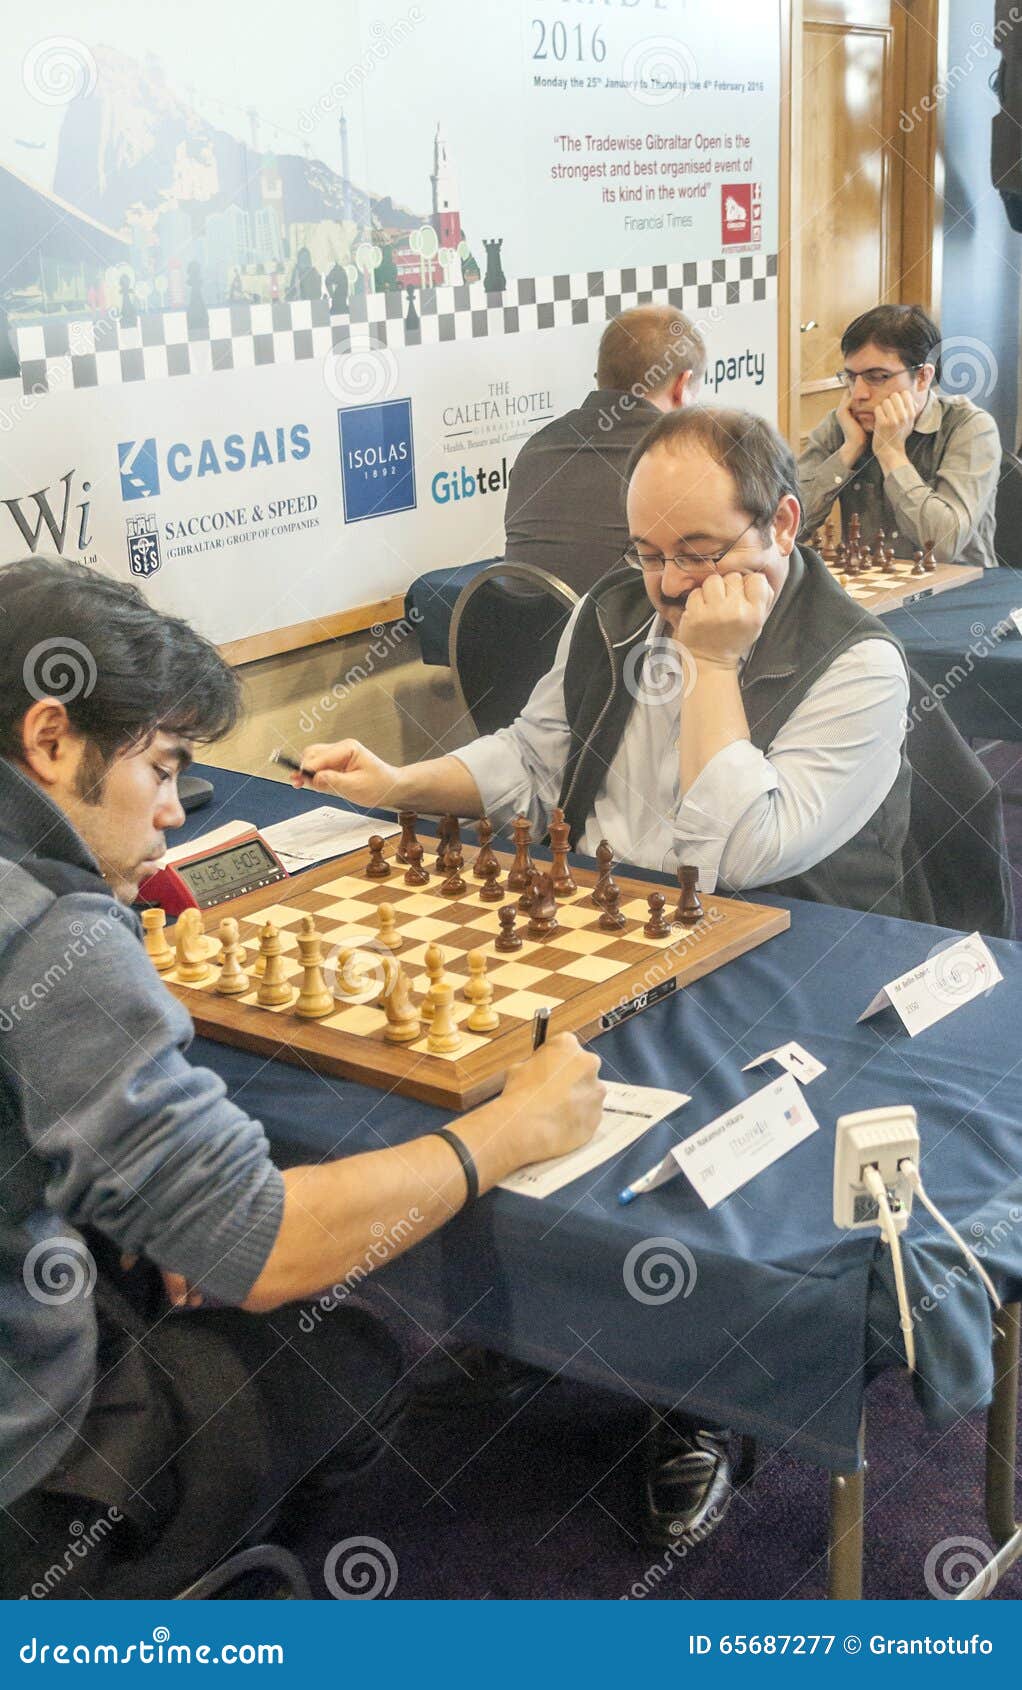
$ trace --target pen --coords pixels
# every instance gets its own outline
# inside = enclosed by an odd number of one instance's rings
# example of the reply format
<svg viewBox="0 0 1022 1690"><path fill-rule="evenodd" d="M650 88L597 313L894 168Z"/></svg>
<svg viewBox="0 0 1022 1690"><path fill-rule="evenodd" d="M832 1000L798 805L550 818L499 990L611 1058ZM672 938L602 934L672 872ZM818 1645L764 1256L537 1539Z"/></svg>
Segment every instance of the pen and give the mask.
<svg viewBox="0 0 1022 1690"><path fill-rule="evenodd" d="M627 1205L636 1198L672 1178L682 1170L676 1164L671 1172L665 1174L664 1170L668 1162L674 1159L670 1154L643 1175L619 1192L618 1201L620 1205Z"/></svg>
<svg viewBox="0 0 1022 1690"><path fill-rule="evenodd" d="M301 774L307 778L314 778L311 772L302 767L301 763L280 748L271 752L269 761L280 765L295 773Z"/></svg>
<svg viewBox="0 0 1022 1690"><path fill-rule="evenodd" d="M544 1044L546 1040L551 1012L548 1007L536 1009L533 1017L532 1028L532 1052L538 1051Z"/></svg>

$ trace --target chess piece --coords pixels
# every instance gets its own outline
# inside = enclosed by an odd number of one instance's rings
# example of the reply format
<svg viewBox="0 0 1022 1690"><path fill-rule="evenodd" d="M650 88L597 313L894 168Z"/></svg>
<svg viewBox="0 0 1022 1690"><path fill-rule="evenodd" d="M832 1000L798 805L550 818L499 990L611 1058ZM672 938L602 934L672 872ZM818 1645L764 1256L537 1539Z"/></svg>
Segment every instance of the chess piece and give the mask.
<svg viewBox="0 0 1022 1690"><path fill-rule="evenodd" d="M932 540L925 542L925 548L923 560L923 568L926 573L935 572L938 567L937 561L934 555L936 542Z"/></svg>
<svg viewBox="0 0 1022 1690"><path fill-rule="evenodd" d="M926 572L924 568L924 554L922 549L916 549L913 555L913 567L911 572L912 576L917 577L923 576Z"/></svg>
<svg viewBox="0 0 1022 1690"><path fill-rule="evenodd" d="M435 1054L450 1054L459 1048L464 1039L455 1021L453 1002L453 987L447 981L441 981L434 986L432 995L434 1007L428 1038L428 1050Z"/></svg>
<svg viewBox="0 0 1022 1690"><path fill-rule="evenodd" d="M239 930L237 921L232 918L224 918L220 925L219 934L222 953L222 965L215 989L218 994L232 996L241 994L248 990L249 978L242 966L244 953L239 942Z"/></svg>
<svg viewBox="0 0 1022 1690"><path fill-rule="evenodd" d="M378 912L378 932L379 942L387 951L394 953L400 950L404 942L397 928L396 915L393 906L389 904L382 904Z"/></svg>
<svg viewBox="0 0 1022 1690"><path fill-rule="evenodd" d="M380 955L379 959L380 971L380 976L377 990L371 1001L375 1007L385 1007L387 999L394 989L400 965L395 957L391 955Z"/></svg>
<svg viewBox="0 0 1022 1690"><path fill-rule="evenodd" d="M351 948L342 948L338 950L334 964L333 992L335 997L346 998L353 998L361 995L365 988L365 979L355 966L356 951Z"/></svg>
<svg viewBox="0 0 1022 1690"><path fill-rule="evenodd" d="M399 811L398 820L401 826L401 836L395 852L395 861L406 866L410 860L407 854L408 845L417 842L415 827L417 817L415 812L405 811Z"/></svg>
<svg viewBox="0 0 1022 1690"><path fill-rule="evenodd" d="M530 913L534 896L534 884L538 871L533 864L527 873L525 886L517 902L519 911L525 914Z"/></svg>
<svg viewBox="0 0 1022 1690"><path fill-rule="evenodd" d="M495 942L495 951L502 953L515 953L522 948L522 937L516 932L517 912L514 903L507 903L498 912L500 932Z"/></svg>
<svg viewBox="0 0 1022 1690"><path fill-rule="evenodd" d="M472 867L472 874L475 879L482 880L486 879L486 866L491 861L496 861L496 856L492 849L491 844L493 833L493 825L485 815L479 821L477 829L478 839L480 848Z"/></svg>
<svg viewBox="0 0 1022 1690"><path fill-rule="evenodd" d="M460 830L458 818L453 815L446 815L440 820L438 847L435 868L438 874L450 874L455 865L453 859L456 852L459 858L458 867L461 861Z"/></svg>
<svg viewBox="0 0 1022 1690"><path fill-rule="evenodd" d="M678 871L681 892L674 916L674 923L693 927L703 918L703 911L698 894L698 868L691 866L681 866Z"/></svg>
<svg viewBox="0 0 1022 1690"><path fill-rule="evenodd" d="M272 923L267 922L260 933L260 953L264 960L264 968L257 994L257 1003L263 1007L276 1007L288 1004L292 996L292 988L288 985L284 970L281 940L279 931Z"/></svg>
<svg viewBox="0 0 1022 1690"><path fill-rule="evenodd" d="M809 544L812 549L822 555L823 543L822 531L820 527L817 527L811 536Z"/></svg>
<svg viewBox="0 0 1022 1690"><path fill-rule="evenodd" d="M834 531L832 522L828 521L824 526L823 533L823 550L822 555L825 561L829 561L834 557L833 534Z"/></svg>
<svg viewBox="0 0 1022 1690"><path fill-rule="evenodd" d="M186 908L179 916L174 928L176 977L181 984L198 984L206 981L210 972L210 958L217 948L216 943L205 939L201 912L196 908Z"/></svg>
<svg viewBox="0 0 1022 1690"><path fill-rule="evenodd" d="M407 853L408 867L404 876L405 884L412 887L424 886L430 882L430 875L423 865L423 846L417 839L411 841L406 848Z"/></svg>
<svg viewBox="0 0 1022 1690"><path fill-rule="evenodd" d="M481 900L494 903L503 901L505 895L503 886L500 881L500 863L494 855L485 865L485 880L479 894Z"/></svg>
<svg viewBox="0 0 1022 1690"><path fill-rule="evenodd" d="M425 964L429 981L428 989L420 1007L422 1018L427 1021L432 1021L435 1009L435 992L438 985L443 981L444 954L436 944L428 946L425 956Z"/></svg>
<svg viewBox="0 0 1022 1690"><path fill-rule="evenodd" d="M368 842L370 853L370 857L365 870L366 878L382 880L389 877L392 872L391 866L383 856L384 842L381 836L373 835Z"/></svg>
<svg viewBox="0 0 1022 1690"><path fill-rule="evenodd" d="M847 550L844 542L840 541L835 548L833 556L833 563L839 579L843 584L846 577L847 561Z"/></svg>
<svg viewBox="0 0 1022 1690"><path fill-rule="evenodd" d="M467 959L469 971L469 976L463 988L463 998L470 1003L476 1003L479 999L480 990L487 966L487 956L484 948L479 948L467 954Z"/></svg>
<svg viewBox="0 0 1022 1690"><path fill-rule="evenodd" d="M898 572L898 566L893 545L888 544L884 554L884 568L886 573L895 574Z"/></svg>
<svg viewBox="0 0 1022 1690"><path fill-rule="evenodd" d="M415 303L415 287L411 284L407 284L405 290L407 297L407 309L405 319L405 326L407 331L419 330L420 326L420 319Z"/></svg>
<svg viewBox="0 0 1022 1690"><path fill-rule="evenodd" d="M167 943L166 932L166 912L161 908L157 907L142 911L142 921L144 937L144 948L158 971L164 974L175 966L175 950Z"/></svg>
<svg viewBox="0 0 1022 1690"><path fill-rule="evenodd" d="M534 873L532 887L532 902L529 909L529 921L527 932L530 939L542 941L546 940L558 931L557 908L552 879L548 873L538 871Z"/></svg>
<svg viewBox="0 0 1022 1690"><path fill-rule="evenodd" d="M603 838L597 847L596 858L599 874L591 896L591 905L599 909L603 907L607 885L613 885L612 871L614 859L613 849L607 840Z"/></svg>
<svg viewBox="0 0 1022 1690"><path fill-rule="evenodd" d="M612 882L605 888L603 906L598 923L599 929L611 932L622 930L627 924L625 918L619 909L620 889L616 883Z"/></svg>
<svg viewBox="0 0 1022 1690"><path fill-rule="evenodd" d="M297 1016L306 1019L318 1019L333 1012L335 1007L333 994L327 987L323 970L322 943L312 915L306 915L303 919L298 938L299 955L303 969L302 982L294 1011Z"/></svg>
<svg viewBox="0 0 1022 1690"><path fill-rule="evenodd" d="M442 895L458 898L463 897L468 890L467 884L461 872L463 861L462 851L460 845L455 846L449 856L449 872L439 888Z"/></svg>
<svg viewBox="0 0 1022 1690"><path fill-rule="evenodd" d="M849 528L849 539L851 546L854 550L859 551L861 540L861 520L859 514L854 512L850 519Z"/></svg>
<svg viewBox="0 0 1022 1690"><path fill-rule="evenodd" d="M421 1030L420 1018L416 1012L411 997L408 981L400 964L394 963L396 972L393 981L383 1000L387 1021L383 1036L387 1042L408 1043L419 1037Z"/></svg>
<svg viewBox="0 0 1022 1690"><path fill-rule="evenodd" d="M886 533L882 528L877 531L874 541L874 557L881 564L885 555L886 537Z"/></svg>
<svg viewBox="0 0 1022 1690"><path fill-rule="evenodd" d="M563 808L554 808L549 831L552 851L551 875L555 897L566 898L573 896L578 889L568 866L567 859L570 829L564 817Z"/></svg>
<svg viewBox="0 0 1022 1690"><path fill-rule="evenodd" d="M479 958L472 1000L473 1007L466 1023L467 1030L474 1033L491 1033L499 1026L499 1014L492 1008L493 996L493 986L485 975L486 959L484 952L470 953L469 964L471 969L475 957Z"/></svg>
<svg viewBox="0 0 1022 1690"><path fill-rule="evenodd" d="M508 873L506 883L508 891L520 893L527 889L530 872L534 866L529 855L529 845L531 838L531 824L526 816L520 814L515 820L512 828L515 850L514 862Z"/></svg>
<svg viewBox="0 0 1022 1690"><path fill-rule="evenodd" d="M663 892L655 891L647 894L647 902L649 909L649 918L643 926L643 932L646 937L656 939L671 936L671 926L664 913L667 898Z"/></svg>

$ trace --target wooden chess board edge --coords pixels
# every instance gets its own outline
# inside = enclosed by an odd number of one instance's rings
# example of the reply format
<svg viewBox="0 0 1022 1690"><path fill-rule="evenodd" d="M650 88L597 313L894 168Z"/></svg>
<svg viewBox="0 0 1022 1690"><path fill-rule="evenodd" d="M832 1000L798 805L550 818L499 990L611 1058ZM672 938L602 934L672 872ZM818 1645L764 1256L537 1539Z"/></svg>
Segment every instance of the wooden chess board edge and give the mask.
<svg viewBox="0 0 1022 1690"><path fill-rule="evenodd" d="M485 1047L452 1061L364 1039L345 1031L253 1009L209 991L168 982L168 987L186 1005L199 1035L260 1055L344 1079L397 1092L443 1108L465 1111L499 1093L509 1066L527 1057L531 1048L531 1024L527 1022L490 1040ZM611 1013L623 1020L622 1006L634 1005L633 1014L645 1006L640 1001L671 980L679 990L790 927L787 910L704 896L705 919L693 928L676 928L672 944L650 949L648 957L624 968L609 981L593 984L552 1010L550 1032L573 1031L584 1041L605 1030L604 1017ZM219 905L206 922L211 932L226 915L242 920L275 903L289 903L343 875L357 875L369 859L368 847L296 875L274 886ZM623 899L642 898L659 883L616 875ZM595 885L596 873L575 867L579 888ZM513 859L498 851L503 873ZM727 937L717 932L722 919L727 920ZM395 884L396 877L369 885Z"/></svg>
<svg viewBox="0 0 1022 1690"><path fill-rule="evenodd" d="M881 580L875 583L875 596L869 598L849 591L849 596L872 614L882 614L905 608L952 590L964 587L987 572L980 566L940 564L936 570L922 577L906 577L885 586ZM828 561L828 567L837 580L837 573L834 564Z"/></svg>

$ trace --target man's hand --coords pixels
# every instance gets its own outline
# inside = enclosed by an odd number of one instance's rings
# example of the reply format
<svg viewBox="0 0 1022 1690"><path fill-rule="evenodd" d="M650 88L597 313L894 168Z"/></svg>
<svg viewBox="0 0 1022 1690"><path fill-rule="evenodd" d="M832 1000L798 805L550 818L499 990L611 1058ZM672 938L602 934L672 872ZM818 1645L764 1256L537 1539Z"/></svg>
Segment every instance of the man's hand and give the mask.
<svg viewBox="0 0 1022 1690"><path fill-rule="evenodd" d="M373 808L382 805L395 809L402 806L399 786L401 770L384 762L356 740L348 739L330 744L315 744L305 747L301 757L303 768L312 772L314 778L310 780L300 774L293 775L291 784L342 798L362 808Z"/></svg>
<svg viewBox="0 0 1022 1690"><path fill-rule="evenodd" d="M873 449L875 455L885 469L884 458L893 454L900 461L906 457L905 448L907 440L915 425L917 413L910 394L899 390L892 393L877 406L874 417Z"/></svg>
<svg viewBox="0 0 1022 1690"><path fill-rule="evenodd" d="M840 453L850 469L865 452L867 445L867 433L851 412L851 393L847 388L836 410L836 416L844 438Z"/></svg>
<svg viewBox="0 0 1022 1690"><path fill-rule="evenodd" d="M160 1269L166 1295L172 1308L196 1308L202 1305L203 1295L184 1276ZM120 1258L120 1268L126 1273L131 1271L140 1259L137 1254L123 1253Z"/></svg>
<svg viewBox="0 0 1022 1690"><path fill-rule="evenodd" d="M564 1033L551 1037L541 1050L509 1072L502 1095L508 1128L514 1134L521 1165L563 1155L590 1141L600 1120L607 1086L597 1078L601 1059L581 1047L573 1034Z"/></svg>
<svg viewBox="0 0 1022 1690"><path fill-rule="evenodd" d="M711 576L689 594L675 637L697 663L703 662L715 667L735 669L748 654L762 630L773 601L773 590L761 572L736 573Z"/></svg>

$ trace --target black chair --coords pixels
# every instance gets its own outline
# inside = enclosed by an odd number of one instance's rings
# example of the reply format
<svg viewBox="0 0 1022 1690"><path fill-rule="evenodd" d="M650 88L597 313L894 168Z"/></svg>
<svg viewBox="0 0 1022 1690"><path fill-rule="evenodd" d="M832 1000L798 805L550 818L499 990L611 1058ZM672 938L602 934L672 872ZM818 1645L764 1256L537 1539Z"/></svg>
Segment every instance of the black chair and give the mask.
<svg viewBox="0 0 1022 1690"><path fill-rule="evenodd" d="M179 1593L175 1600L250 1599L310 1600L311 1591L302 1566L293 1553L277 1545L267 1543L252 1546L228 1557L219 1565Z"/></svg>
<svg viewBox="0 0 1022 1690"><path fill-rule="evenodd" d="M510 724L525 704L535 683L551 669L559 640L578 595L560 579L534 566L503 561L484 569L464 588L455 605L449 636L449 658L477 732L486 735Z"/></svg>
<svg viewBox="0 0 1022 1690"><path fill-rule="evenodd" d="M1001 468L995 504L995 553L1001 566L1022 570L1022 461L1012 453L1002 452Z"/></svg>

